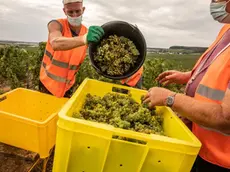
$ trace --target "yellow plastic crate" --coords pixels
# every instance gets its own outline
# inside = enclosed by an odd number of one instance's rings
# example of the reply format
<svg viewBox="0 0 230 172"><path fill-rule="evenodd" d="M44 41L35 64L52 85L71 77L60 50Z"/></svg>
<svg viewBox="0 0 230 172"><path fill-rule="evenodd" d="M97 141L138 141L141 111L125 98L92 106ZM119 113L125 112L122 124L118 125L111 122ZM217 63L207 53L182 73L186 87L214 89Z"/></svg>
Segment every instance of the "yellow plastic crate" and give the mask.
<svg viewBox="0 0 230 172"><path fill-rule="evenodd" d="M50 149L52 149L55 144L57 124L58 117L57 113L66 102L69 99L63 98L57 98L53 96L34 91L21 88L18 88L2 95L0 95L0 132L1 130L0 138L0 142L23 149L39 153L40 157L43 158L48 157Z"/></svg>
<svg viewBox="0 0 230 172"><path fill-rule="evenodd" d="M86 94L89 93L100 96L104 96L107 92L112 92L113 88L120 88L128 90L136 101L140 102L141 96L146 94L146 91L108 83L98 81L94 80L86 79L80 86L73 96L63 107L59 114L58 127L53 172L154 172L189 172L197 156L201 146L200 142L193 134L173 112L170 108L164 107L157 107L157 111L161 113L164 117L164 130L169 137L155 135L151 135L115 128L109 125L77 119L71 117L72 113L75 109L80 110L84 102ZM125 141L113 139L113 135L126 137L146 141L147 145L133 143Z"/></svg>

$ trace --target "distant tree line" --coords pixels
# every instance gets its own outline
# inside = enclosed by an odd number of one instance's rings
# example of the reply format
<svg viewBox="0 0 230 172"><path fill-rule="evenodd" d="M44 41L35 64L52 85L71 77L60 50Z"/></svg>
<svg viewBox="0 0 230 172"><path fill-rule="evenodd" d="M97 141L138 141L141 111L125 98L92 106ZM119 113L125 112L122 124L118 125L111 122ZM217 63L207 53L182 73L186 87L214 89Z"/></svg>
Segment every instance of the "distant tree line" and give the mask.
<svg viewBox="0 0 230 172"><path fill-rule="evenodd" d="M177 49L178 51L178 49L182 50L191 51L194 53L204 53L207 49L207 47L195 47L181 46L172 46L168 49Z"/></svg>

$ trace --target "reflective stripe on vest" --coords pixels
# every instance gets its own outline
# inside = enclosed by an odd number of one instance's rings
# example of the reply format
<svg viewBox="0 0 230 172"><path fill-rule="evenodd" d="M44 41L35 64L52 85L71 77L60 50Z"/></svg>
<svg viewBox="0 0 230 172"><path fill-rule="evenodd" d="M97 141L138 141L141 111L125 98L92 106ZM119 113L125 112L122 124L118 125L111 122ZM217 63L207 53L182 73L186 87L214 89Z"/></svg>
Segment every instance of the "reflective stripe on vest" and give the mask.
<svg viewBox="0 0 230 172"><path fill-rule="evenodd" d="M225 95L225 92L221 90L214 89L204 85L200 84L198 87L196 94L197 93L202 96L207 98L210 99L217 101L222 101Z"/></svg>
<svg viewBox="0 0 230 172"><path fill-rule="evenodd" d="M42 66L43 66L47 76L54 80L58 82L65 83L69 84L70 82L71 81L67 79L62 77L58 76L55 75L50 73L51 72L48 72L46 68L46 64L43 62L42 61Z"/></svg>
<svg viewBox="0 0 230 172"><path fill-rule="evenodd" d="M79 66L75 65L70 65L67 63L63 62L53 59L53 57L51 53L49 51L45 50L45 54L49 57L52 62L53 65L63 68L69 68L71 70L76 70L80 67Z"/></svg>
<svg viewBox="0 0 230 172"><path fill-rule="evenodd" d="M209 99L211 99L215 101L222 101L225 95L225 92L221 90L214 89L204 85L200 84L198 87L198 88L196 93L200 95ZM226 136L230 136L230 135L226 134L214 129L209 128L199 125L201 127L208 130L217 132L222 134Z"/></svg>

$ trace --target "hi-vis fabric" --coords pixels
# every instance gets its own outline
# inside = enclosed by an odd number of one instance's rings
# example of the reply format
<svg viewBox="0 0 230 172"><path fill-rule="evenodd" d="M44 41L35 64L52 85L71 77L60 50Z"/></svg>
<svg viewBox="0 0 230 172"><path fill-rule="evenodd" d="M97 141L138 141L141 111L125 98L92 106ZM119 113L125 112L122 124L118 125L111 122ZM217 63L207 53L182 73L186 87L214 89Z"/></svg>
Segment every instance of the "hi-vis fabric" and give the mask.
<svg viewBox="0 0 230 172"><path fill-rule="evenodd" d="M86 56L87 46L83 46L66 51L54 51L48 40L47 43L44 55L40 72L40 80L47 89L50 92L57 97L63 97L68 90L72 87L75 82L75 75L79 69L81 64L82 64ZM69 26L67 19L58 19L60 20L56 20L62 25L62 35L66 37L72 37L72 33ZM87 29L83 24L80 31L79 36L81 36L87 33Z"/></svg>
<svg viewBox="0 0 230 172"><path fill-rule="evenodd" d="M130 77L126 79L121 80L121 83L124 84L128 85L132 87L136 86L136 85L141 78L143 73L143 65L135 74Z"/></svg>
<svg viewBox="0 0 230 172"><path fill-rule="evenodd" d="M208 69L198 86L195 95L195 99L200 101L221 104L225 96L226 91L227 91L230 79L230 42L214 59ZM201 126L193 122L193 127L192 131L198 138L202 143L202 147L200 152L200 156L205 160L209 162L225 168L230 168L230 135L225 134L215 130ZM199 65L205 55L215 47L222 38L226 32L230 29L230 25L224 25L215 41L201 57L196 64L192 72L196 72Z"/></svg>
<svg viewBox="0 0 230 172"><path fill-rule="evenodd" d="M218 101L222 101L225 95L225 91L214 89L201 84L198 87L198 88L196 93L204 97L208 98L212 100Z"/></svg>

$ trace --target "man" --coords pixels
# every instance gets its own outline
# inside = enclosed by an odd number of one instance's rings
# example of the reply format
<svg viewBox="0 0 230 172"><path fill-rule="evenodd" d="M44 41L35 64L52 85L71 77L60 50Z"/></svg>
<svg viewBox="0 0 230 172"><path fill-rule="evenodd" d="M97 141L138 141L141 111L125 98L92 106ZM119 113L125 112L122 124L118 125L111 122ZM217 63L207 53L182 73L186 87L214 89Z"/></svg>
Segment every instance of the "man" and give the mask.
<svg viewBox="0 0 230 172"><path fill-rule="evenodd" d="M192 131L197 137L201 141L202 145L199 155L192 171L195 172L230 172L230 23L230 5L229 0L216 0L212 2L210 7L211 13L214 19L222 23L227 23L221 30L216 40L200 58L192 71L184 73L177 71L167 71L161 74L157 79L160 83L168 84L173 83L182 84L187 83L186 92L185 90L186 95L182 94L178 94L166 89L157 87L151 88L145 98L145 103L149 103L150 107L165 105L171 107L182 116L192 122Z"/></svg>
<svg viewBox="0 0 230 172"><path fill-rule="evenodd" d="M86 56L87 47L88 43L93 42L97 42L101 39L104 34L104 32L102 28L98 26L93 26L89 27L89 31L82 23L82 16L86 8L83 5L83 0L63 0L63 4L64 6L63 10L67 18L65 19L52 20L48 25L49 35L41 67L40 74L40 83L39 87L40 91L60 97L71 97L71 88L75 82L75 75L77 71L78 71ZM140 84L142 71L141 68L138 72L126 80L122 80L122 83L131 86L140 86Z"/></svg>
<svg viewBox="0 0 230 172"><path fill-rule="evenodd" d="M50 93L58 97L63 97L66 93L73 85L75 81L75 75L85 58L87 49L87 44L91 42L98 42L102 37L104 33L103 29L98 26L90 26L88 30L82 23L82 16L85 10L82 0L63 0L63 4L64 6L63 10L67 18L65 19L52 20L48 25L49 34L40 72L41 89L46 90L45 92Z"/></svg>

